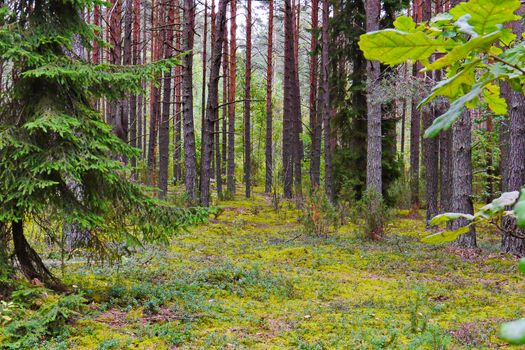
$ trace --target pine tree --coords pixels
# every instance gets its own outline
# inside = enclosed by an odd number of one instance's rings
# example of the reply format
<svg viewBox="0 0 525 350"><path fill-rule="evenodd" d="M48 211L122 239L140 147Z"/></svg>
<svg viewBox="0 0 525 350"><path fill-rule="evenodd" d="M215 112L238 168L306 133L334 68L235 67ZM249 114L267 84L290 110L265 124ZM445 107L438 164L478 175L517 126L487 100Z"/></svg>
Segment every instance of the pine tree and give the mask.
<svg viewBox="0 0 525 350"><path fill-rule="evenodd" d="M248 199L251 195L251 146L251 87L251 77L252 45L252 5L251 0L247 0L246 4L247 8L246 29L246 57L245 66L244 109L244 172L245 194Z"/></svg>
<svg viewBox="0 0 525 350"><path fill-rule="evenodd" d="M181 66L175 67L174 92L174 101L175 105L174 112L174 147L173 170L174 185L178 183L182 177L182 165L181 163L182 147L181 141L182 137L182 124L181 101ZM180 0L175 0L175 53L178 54L181 52L181 25L180 4Z"/></svg>
<svg viewBox="0 0 525 350"><path fill-rule="evenodd" d="M195 22L195 0L184 0L184 20L182 38L182 50L190 52L183 57L183 64L181 80L182 96L182 103L184 142L184 156L186 173L185 180L186 191L191 200L195 201L197 198L196 188L197 180L196 155L193 103L193 54Z"/></svg>
<svg viewBox="0 0 525 350"><path fill-rule="evenodd" d="M438 214L438 202L439 156L439 138L427 139L429 138L423 140L423 146L422 144L424 158L425 170L426 195L427 209L426 213L427 225L432 218ZM423 109L422 116L423 126L425 129L431 126L435 118L435 111L433 106L428 106ZM423 21L427 21L430 20L432 13L430 0L424 0L422 5L423 9ZM434 78L432 72L425 72L425 81L430 81Z"/></svg>
<svg viewBox="0 0 525 350"><path fill-rule="evenodd" d="M505 121L508 125L508 132L503 142L508 142L506 145L506 152L502 154L505 165L502 169L503 173L502 189L506 192L519 190L525 182L525 95L520 91L514 91L508 83L502 83L503 87L502 91L509 107L508 116ZM515 230L519 233L512 236L508 233L504 233L501 244L501 251L519 256L525 256L525 239L518 238L525 234L525 230L516 227L516 219L507 216L503 221L503 226L507 232ZM512 24L512 30L517 36L519 41L523 41L523 34L525 31L525 26L522 21L514 21ZM519 12L521 16L525 13L525 8L523 4Z"/></svg>
<svg viewBox="0 0 525 350"><path fill-rule="evenodd" d="M320 95L321 106L318 107L321 112L323 125L324 137L325 174L324 185L327 197L332 201L334 200L333 181L332 172L333 174L332 163L333 148L330 141L331 131L331 114L332 112L330 102L329 62L329 51L330 47L329 40L329 0L323 0L322 7L322 42L321 65L321 88L322 92Z"/></svg>
<svg viewBox="0 0 525 350"><path fill-rule="evenodd" d="M212 42L210 73L210 77L208 87L208 97L206 107L206 116L203 128L203 143L201 146L201 184L200 203L205 207L209 206L210 194L210 179L212 174L211 163L212 165L213 139L214 126L217 120L218 112L218 88L219 84L223 42L226 18L226 10L227 0L219 0L219 8L216 20L217 30Z"/></svg>
<svg viewBox="0 0 525 350"><path fill-rule="evenodd" d="M317 38L318 34L318 17L319 7L318 0L312 0L311 21L311 28L310 33L311 37L310 46L310 83L309 106L310 128L311 141L310 162L310 180L313 188L319 186L320 182L321 148L321 123L319 123L319 118L321 116L317 113L317 109L318 67Z"/></svg>
<svg viewBox="0 0 525 350"><path fill-rule="evenodd" d="M273 27L274 5L274 0L269 0L268 34L267 49L267 66L266 97L266 122L265 155L265 193L269 194L272 190L273 172L273 158L272 131L273 113L272 94L273 72Z"/></svg>
<svg viewBox="0 0 525 350"><path fill-rule="evenodd" d="M293 121L293 110L293 98L292 89L294 57L292 7L290 0L284 0L284 66L283 89L284 102L283 111L282 161L283 165L283 189L285 198L292 198L293 192L293 154L292 150L293 144Z"/></svg>
<svg viewBox="0 0 525 350"><path fill-rule="evenodd" d="M159 165L159 178L160 198L166 198L168 189L169 146L170 118L171 106L172 76L171 71L164 74L163 86L162 110L159 131L159 154L160 158ZM175 7L172 1L163 4L165 14L167 12L167 22L162 30L163 34L162 50L165 60L173 56L173 47L175 12Z"/></svg>
<svg viewBox="0 0 525 350"><path fill-rule="evenodd" d="M236 51L237 47L236 42L236 17L237 9L236 0L231 0L230 5L230 15L231 19L230 24L230 58L228 98L228 154L227 177L227 187L229 194L235 194L235 110L236 88Z"/></svg>

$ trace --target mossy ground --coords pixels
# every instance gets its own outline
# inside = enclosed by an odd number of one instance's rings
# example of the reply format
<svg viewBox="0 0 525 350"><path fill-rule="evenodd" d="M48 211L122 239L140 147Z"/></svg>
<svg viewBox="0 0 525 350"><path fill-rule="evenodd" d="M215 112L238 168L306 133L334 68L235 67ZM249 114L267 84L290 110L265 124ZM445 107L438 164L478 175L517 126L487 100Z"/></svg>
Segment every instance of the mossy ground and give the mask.
<svg viewBox="0 0 525 350"><path fill-rule="evenodd" d="M261 349L490 349L506 347L497 337L498 326L502 321L524 316L523 281L517 272L514 258L501 256L497 251L497 237L486 229L480 231L480 241L483 251L463 251L444 246L428 246L418 242L425 233L423 219L412 219L400 212L387 229L387 237L377 243L361 238L356 227L349 223L324 239L302 235L297 212L292 204L285 204L277 213L264 196L257 194L251 199L240 198L221 203L225 210L218 218L178 236L168 248L151 247L122 261L118 266L94 267L71 265L66 268L66 282L77 286L91 302L64 337L43 344L44 348L89 349L218 349L222 348Z"/></svg>

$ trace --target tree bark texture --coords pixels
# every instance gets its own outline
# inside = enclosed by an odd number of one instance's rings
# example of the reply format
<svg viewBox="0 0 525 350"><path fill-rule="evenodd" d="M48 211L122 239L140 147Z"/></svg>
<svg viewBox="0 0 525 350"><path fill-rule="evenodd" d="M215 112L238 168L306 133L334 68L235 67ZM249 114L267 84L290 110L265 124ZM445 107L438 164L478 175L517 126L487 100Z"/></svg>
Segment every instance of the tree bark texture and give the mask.
<svg viewBox="0 0 525 350"><path fill-rule="evenodd" d="M265 193L270 194L272 190L273 172L273 139L272 134L273 114L272 95L273 73L273 27L274 5L274 0L269 0L268 36L267 51L267 70L266 93L266 122L265 155Z"/></svg>
<svg viewBox="0 0 525 350"><path fill-rule="evenodd" d="M229 82L228 97L229 101L228 108L228 154L227 177L227 189L230 194L235 194L235 110L236 88L236 27L237 29L236 20L237 7L236 9L236 0L231 0L230 5L230 18L231 16L230 25L230 60L229 64L230 66L229 71L230 77Z"/></svg>
<svg viewBox="0 0 525 350"><path fill-rule="evenodd" d="M210 194L210 187L211 167L213 147L213 128L217 120L218 114L218 91L222 54L222 49L226 18L226 7L228 0L220 0L218 12L216 20L217 30L216 34L212 43L210 71L210 77L208 87L208 97L206 107L206 115L205 122L203 126L203 130L204 138L201 150L201 186L200 201L202 206L209 206Z"/></svg>
<svg viewBox="0 0 525 350"><path fill-rule="evenodd" d="M196 194L195 190L197 173L196 168L196 154L194 125L193 106L193 53L190 52L183 57L182 76L181 75L182 98L182 106L184 129L184 159L186 172L185 181L186 192L190 198L194 201L196 200ZM182 38L182 51L193 51L194 43L195 11L195 0L184 0L184 20Z"/></svg>
<svg viewBox="0 0 525 350"><path fill-rule="evenodd" d="M465 109L458 120L454 125L452 129L453 138L452 159L452 196L451 205L453 212L473 214L472 189L472 179L473 175L471 153L471 131L472 125L470 113ZM475 248L477 245L475 228L471 225L469 233L461 235L454 243L463 248ZM453 221L450 228L457 229L468 224L465 219L461 219Z"/></svg>
<svg viewBox="0 0 525 350"><path fill-rule="evenodd" d="M382 153L381 112L381 104L374 100L374 94L378 90L380 75L380 65L378 61L368 61L367 64L367 125L368 134L367 141L367 191L374 191L380 195L382 192L382 170L381 157ZM377 31L379 28L379 20L381 8L380 0L366 0L366 28L367 32Z"/></svg>
<svg viewBox="0 0 525 350"><path fill-rule="evenodd" d="M248 199L251 195L251 151L252 153L251 144L251 85L252 37L252 0L246 0L247 11L246 24L246 61L245 67L244 110L244 172L245 194Z"/></svg>
<svg viewBox="0 0 525 350"><path fill-rule="evenodd" d="M334 201L332 169L332 155L333 151L331 145L331 122L332 112L330 104L329 62L329 46L330 42L329 33L329 0L323 0L322 7L322 42L321 65L321 76L322 98L321 96L322 105L320 108L322 118L324 134L325 177L324 182L325 192L330 201Z"/></svg>

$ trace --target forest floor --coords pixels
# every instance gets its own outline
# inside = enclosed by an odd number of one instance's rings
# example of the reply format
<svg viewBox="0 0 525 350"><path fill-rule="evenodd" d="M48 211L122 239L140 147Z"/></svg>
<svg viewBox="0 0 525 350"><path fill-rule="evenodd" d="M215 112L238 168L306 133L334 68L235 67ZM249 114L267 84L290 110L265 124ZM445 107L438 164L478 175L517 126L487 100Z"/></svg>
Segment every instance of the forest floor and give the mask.
<svg viewBox="0 0 525 350"><path fill-rule="evenodd" d="M338 231L321 238L302 235L297 212L290 203L277 212L263 195L256 193L252 199L241 198L221 203L224 210L218 218L178 236L170 247L148 249L123 260L119 267L67 266L65 282L78 287L89 301L88 306L68 328L67 332L42 344L44 349L326 349L490 349L506 347L497 337L498 325L505 320L522 317L524 313L523 294L524 281L517 273L515 258L501 256L497 251L497 237L487 232L480 233L481 251L466 251L443 246L429 246L418 242L425 233L423 219L413 219L400 210L387 230L387 238L378 242L364 240L352 224L343 225Z"/></svg>

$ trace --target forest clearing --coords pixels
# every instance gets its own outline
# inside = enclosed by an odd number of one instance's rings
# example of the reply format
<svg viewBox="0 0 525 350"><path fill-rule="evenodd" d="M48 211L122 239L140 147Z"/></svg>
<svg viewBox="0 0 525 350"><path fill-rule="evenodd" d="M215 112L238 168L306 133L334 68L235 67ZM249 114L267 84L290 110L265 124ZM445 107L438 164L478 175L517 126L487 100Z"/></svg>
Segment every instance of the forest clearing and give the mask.
<svg viewBox="0 0 525 350"><path fill-rule="evenodd" d="M162 249L148 247L115 266L99 266L69 265L64 272L65 281L83 291L87 302L73 324L66 324L55 338L39 345L43 348L64 349L260 349L285 348L308 349L483 349L506 348L497 336L498 324L523 314L523 280L517 272L515 259L500 256L493 234L482 231L479 242L484 251L456 249L444 246L431 246L418 242L425 235L424 220L407 217L407 211L399 211L387 230L387 237L380 243L363 240L356 225L346 224L325 238L300 235L302 228L297 221L298 214L293 203L284 203L281 210L275 211L268 198L256 190L253 198L224 202L224 211L209 224L192 229L176 238L171 246ZM39 303L52 306L60 297L27 288L20 293L24 304Z"/></svg>
<svg viewBox="0 0 525 350"><path fill-rule="evenodd" d="M517 0L0 0L0 349L76 350L141 349L504 349L525 346L525 80L525 3Z"/></svg>

